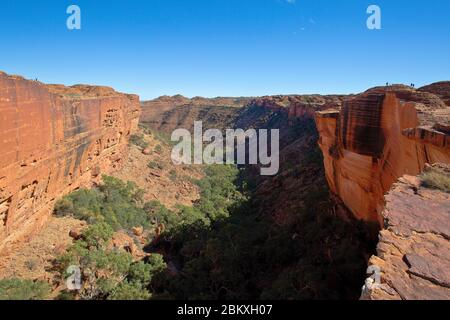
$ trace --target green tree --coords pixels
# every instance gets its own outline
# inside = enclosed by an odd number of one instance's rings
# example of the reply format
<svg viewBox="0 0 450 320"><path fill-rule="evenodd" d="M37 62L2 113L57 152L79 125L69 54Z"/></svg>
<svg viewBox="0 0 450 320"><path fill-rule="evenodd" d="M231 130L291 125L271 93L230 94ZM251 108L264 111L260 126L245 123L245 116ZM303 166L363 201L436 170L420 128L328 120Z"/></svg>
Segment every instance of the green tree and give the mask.
<svg viewBox="0 0 450 320"><path fill-rule="evenodd" d="M111 294L106 298L109 300L148 300L152 297L149 291L144 288L138 283L130 283L126 281L121 282L116 288L112 290Z"/></svg>
<svg viewBox="0 0 450 320"><path fill-rule="evenodd" d="M138 188L135 183L129 182L124 182L116 178L107 176L103 176L103 183L96 188L91 190L82 189L74 192L58 201L55 206L55 214L59 216L72 216L76 218L84 220L91 224L104 222L110 225L114 230L125 229L130 229L136 226L149 227L149 221L148 216L142 207L144 190Z"/></svg>
<svg viewBox="0 0 450 320"><path fill-rule="evenodd" d="M128 276L129 282L133 283L136 282L142 285L142 286L146 286L151 283L154 276L166 269L167 265L164 261L163 256L159 254L152 254L146 262L140 261L132 265L129 270Z"/></svg>
<svg viewBox="0 0 450 320"><path fill-rule="evenodd" d="M44 300L48 298L51 292L51 288L49 284L45 282L41 281L37 281L18 279L14 278L12 279L6 279L0 280L0 300Z"/></svg>

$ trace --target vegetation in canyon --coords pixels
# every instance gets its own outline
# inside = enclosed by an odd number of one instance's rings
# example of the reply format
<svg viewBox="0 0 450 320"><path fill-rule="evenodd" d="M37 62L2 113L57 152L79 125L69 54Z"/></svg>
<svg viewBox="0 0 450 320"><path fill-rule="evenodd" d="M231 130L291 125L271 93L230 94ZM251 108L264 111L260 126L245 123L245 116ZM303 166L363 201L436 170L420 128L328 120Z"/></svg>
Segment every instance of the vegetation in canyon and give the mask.
<svg viewBox="0 0 450 320"><path fill-rule="evenodd" d="M121 300L143 300L151 298L151 293L147 287L154 275L163 270L166 266L161 255L156 254L152 255L141 261L133 261L133 257L130 253L116 250L109 245L113 232L112 227L106 223L102 222L91 225L84 231L80 239L78 240L68 249L67 253L58 258L56 262L56 266L60 271L63 276L68 267L72 265L79 266L82 273L82 281L84 282L81 290L77 293L77 297L81 299L98 300L98 299ZM66 299L75 297L69 292L65 291L59 295L59 299Z"/></svg>
<svg viewBox="0 0 450 320"><path fill-rule="evenodd" d="M349 299L358 298L360 287L365 275L366 262L374 246L373 233L367 225L333 215L333 203L330 198L326 183L315 183L301 178L309 170L317 182L324 180L321 153L311 144L309 151L303 154L304 160L296 163L285 150L285 159L281 174L284 179L308 184L306 190L302 192L297 184L293 186L298 192L284 204L281 200L286 190L281 189L276 178L254 176L254 168L242 168L237 176L226 175L217 186L224 185L223 181L234 181L234 187L230 187L230 191L239 192L242 196L231 202L212 202L227 210L228 215L210 216L211 206L197 205L193 207L210 218L211 224L199 223L173 227L151 246L152 250L163 251L166 257L177 269L176 274L165 272L155 277L153 285L156 291L155 297L183 299ZM303 139L315 133L312 123L298 123L285 132L286 148L296 143L296 139ZM290 218L289 224L281 224L270 214L272 206L281 207ZM202 204L210 193L209 177L202 186ZM258 193L268 184L272 186L263 197ZM289 207L294 203L301 203L299 207ZM211 177L215 172L209 172L206 176Z"/></svg>
<svg viewBox="0 0 450 320"><path fill-rule="evenodd" d="M96 278L88 292L80 294L79 298L110 299L146 299L151 297L155 299L320 299L357 298L365 275L366 261L374 247L367 226L359 222L344 220L333 215L333 206L326 184L305 180L306 170L324 180L321 155L316 146L307 144L309 151L302 155L302 162L296 163L289 153L284 158L281 174L287 179L299 180L309 185L289 202L302 204L294 208L282 207L290 217L288 224L279 224L274 216L265 212L273 209L266 200L275 201L271 205L282 206L280 198L284 195L274 187L270 188L270 195L261 198L261 186L278 184L275 178L254 176L255 169L223 165L204 166L204 178L195 181L201 192L201 197L191 206L178 205L176 209L169 209L156 200L143 203L141 190L131 183L105 176L103 184L92 190L78 190L57 203L56 214L70 214L89 222L90 226L80 239L58 260L62 271L71 263L80 264L83 270L95 270L94 274L108 274L108 283ZM107 244L114 230L128 230L139 225L151 230L145 249L157 261L146 258L139 262L133 262L129 254L110 251ZM286 148L302 139L314 141L315 130L312 123L304 122L292 125L285 133ZM162 225L164 232L159 235L153 231ZM283 120L266 117L272 123ZM158 168L157 164L149 163L149 168Z"/></svg>
<svg viewBox="0 0 450 320"><path fill-rule="evenodd" d="M13 278L11 279L6 279L0 280L0 300L42 300L48 298L51 292L51 287L47 282L43 281L37 281L21 279Z"/></svg>
<svg viewBox="0 0 450 320"><path fill-rule="evenodd" d="M89 190L80 189L62 198L55 206L56 216L72 217L86 221L88 225L65 252L54 261L54 268L60 275L60 284L65 282L67 266L76 265L82 270L83 287L78 293L65 291L59 292L58 299L297 299L358 299L368 258L373 252L374 242L365 224L337 216L325 180L321 154L316 144L317 134L312 120L289 122L285 114L252 107L236 111L239 115L239 127L281 128L281 173L275 177L260 177L256 166L242 167L223 165L202 166L203 176L197 179L185 176L165 163L162 156L170 147L165 134L146 128L130 142L141 149L150 147L158 158L148 158L143 167L152 172L167 171L171 180L190 181L200 190L200 197L191 205L177 205L170 208L157 200L144 200L145 191L132 182L125 182L117 178L104 176L101 184ZM127 234L145 253L143 257L136 257L125 248L116 248L111 244L116 233ZM143 242L139 243L133 235L133 230L142 227ZM158 140L149 145L146 134L151 134Z"/></svg>
<svg viewBox="0 0 450 320"><path fill-rule="evenodd" d="M148 227L149 223L146 213L142 208L143 196L144 190L140 189L132 182L124 182L116 178L108 176L103 176L103 183L96 188L90 189L82 189L74 192L57 202L55 206L55 214L58 216L72 216L78 219L85 220L91 224L100 223L104 222L115 230L124 229L129 229L136 226Z"/></svg>
<svg viewBox="0 0 450 320"><path fill-rule="evenodd" d="M130 136L130 143L139 147L144 148L148 147L148 143L145 140L142 134L134 134Z"/></svg>
<svg viewBox="0 0 450 320"><path fill-rule="evenodd" d="M238 172L236 168L229 166L213 166L205 168L207 178L196 182L202 187L202 197L194 207L180 206L177 212L170 211L157 201L142 203L142 190L138 189L133 183L126 183L112 177L104 176L103 183L96 188L89 190L84 189L76 191L60 200L55 207L55 213L60 216L68 215L88 221L89 226L67 251L67 253L57 259L56 268L60 271L62 276L69 266L74 265L79 266L82 271L84 284L77 297L83 299L147 299L151 297L153 276L167 267L159 253L153 253L142 261L134 262L131 254L126 252L120 252L110 247L110 241L115 231L120 230L131 232L132 227L139 226L153 230L162 224L168 232L172 232L193 226L209 226L214 221L229 217L229 209L244 198L233 184ZM59 297L66 298L71 296L67 291Z"/></svg>

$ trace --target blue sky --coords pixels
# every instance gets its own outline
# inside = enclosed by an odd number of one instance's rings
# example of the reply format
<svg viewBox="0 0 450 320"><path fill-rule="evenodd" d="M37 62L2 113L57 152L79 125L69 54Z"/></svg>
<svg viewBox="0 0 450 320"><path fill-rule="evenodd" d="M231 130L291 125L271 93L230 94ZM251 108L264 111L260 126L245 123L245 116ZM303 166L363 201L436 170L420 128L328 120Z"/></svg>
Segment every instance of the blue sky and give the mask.
<svg viewBox="0 0 450 320"><path fill-rule="evenodd" d="M166 94L182 94L188 96L251 96L271 94L306 93L344 93L359 92L373 86L387 83L414 83L418 86L441 80L450 80L450 1L446 0L295 0L44 0L36 1L14 0L0 0L0 70L51 83L75 84L80 83L109 85L121 91L139 94L143 100ZM66 28L66 9L71 4L78 4L82 11L82 30L70 31ZM366 28L366 9L371 4L378 4L382 11L382 30L371 31Z"/></svg>

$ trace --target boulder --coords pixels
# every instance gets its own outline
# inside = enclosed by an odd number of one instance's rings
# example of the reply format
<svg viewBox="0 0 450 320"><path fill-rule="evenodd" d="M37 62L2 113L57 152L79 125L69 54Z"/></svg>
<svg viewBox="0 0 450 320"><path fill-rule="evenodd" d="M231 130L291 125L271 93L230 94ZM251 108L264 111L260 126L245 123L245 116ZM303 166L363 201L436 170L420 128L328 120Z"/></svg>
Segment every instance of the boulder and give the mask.
<svg viewBox="0 0 450 320"><path fill-rule="evenodd" d="M151 153L151 149L150 148L147 148L143 149L142 153L145 155L150 155Z"/></svg>

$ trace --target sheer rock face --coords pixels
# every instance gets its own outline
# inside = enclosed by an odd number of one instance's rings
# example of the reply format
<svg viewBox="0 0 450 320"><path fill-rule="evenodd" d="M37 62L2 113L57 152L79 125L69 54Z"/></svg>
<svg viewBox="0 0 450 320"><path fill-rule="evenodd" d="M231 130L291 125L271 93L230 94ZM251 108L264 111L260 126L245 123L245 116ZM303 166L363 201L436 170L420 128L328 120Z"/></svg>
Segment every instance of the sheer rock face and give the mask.
<svg viewBox="0 0 450 320"><path fill-rule="evenodd" d="M366 281L361 298L366 300L393 299L413 300L420 299L450 299L450 272L447 268L450 264L450 203L450 194L437 190L423 187L420 179L412 176L403 176L393 187L386 197L386 206L382 213L385 229L380 233L377 254L370 259L368 273L375 273ZM446 173L450 175L449 165Z"/></svg>
<svg viewBox="0 0 450 320"><path fill-rule="evenodd" d="M422 171L426 163L450 163L450 139L449 130L450 108L442 98L449 96L446 90L450 90L450 85L444 82L422 88L418 90L404 86L378 87L347 100L341 109L337 108L316 112L316 122L320 137L319 144L323 152L327 179L333 193L337 194L356 217L368 221L382 221L381 212L384 207L384 195L398 178L405 174L416 176Z"/></svg>
<svg viewBox="0 0 450 320"><path fill-rule="evenodd" d="M8 250L13 245L27 240L40 229L51 214L55 199L77 188L90 185L98 180L101 174L106 173L120 167L127 152L128 137L137 129L140 111L138 96L118 93L110 88L79 85L70 88L58 85L46 85L42 83L0 73L0 248L0 252Z"/></svg>

